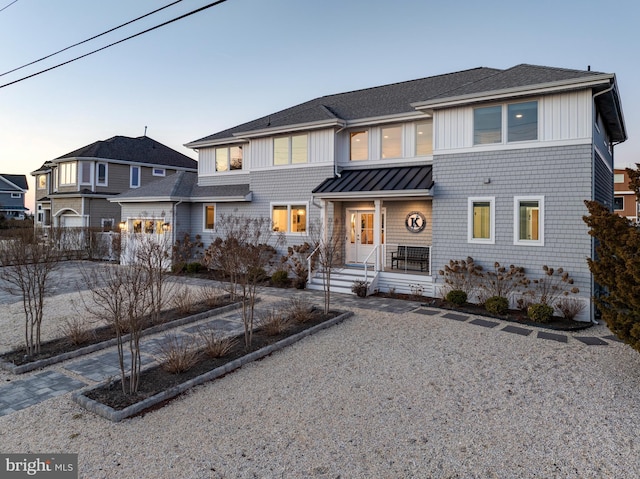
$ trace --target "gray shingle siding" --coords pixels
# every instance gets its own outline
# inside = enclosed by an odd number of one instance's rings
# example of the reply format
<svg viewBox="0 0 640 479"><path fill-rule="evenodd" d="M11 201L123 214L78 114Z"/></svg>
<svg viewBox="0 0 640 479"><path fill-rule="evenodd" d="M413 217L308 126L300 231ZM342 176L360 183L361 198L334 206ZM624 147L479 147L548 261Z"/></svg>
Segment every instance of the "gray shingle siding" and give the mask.
<svg viewBox="0 0 640 479"><path fill-rule="evenodd" d="M586 260L591 253L591 240L582 218L586 211L584 200L592 197L591 159L591 145L543 148L438 156L434 158L433 241L433 267L435 273L451 260L472 257L486 268L498 261L503 265L515 264L525 267L530 278L539 277L542 266L561 267L570 272L582 294L589 297L591 289L591 279ZM514 196L544 195L544 246L528 246L514 245ZM467 241L468 198L476 196L495 197L495 244L472 244ZM492 179L488 185L483 182L486 178Z"/></svg>
<svg viewBox="0 0 640 479"><path fill-rule="evenodd" d="M602 157L597 152L593 154L594 170L594 199L611 209L613 208L613 198L614 194L613 179L613 171L609 169Z"/></svg>

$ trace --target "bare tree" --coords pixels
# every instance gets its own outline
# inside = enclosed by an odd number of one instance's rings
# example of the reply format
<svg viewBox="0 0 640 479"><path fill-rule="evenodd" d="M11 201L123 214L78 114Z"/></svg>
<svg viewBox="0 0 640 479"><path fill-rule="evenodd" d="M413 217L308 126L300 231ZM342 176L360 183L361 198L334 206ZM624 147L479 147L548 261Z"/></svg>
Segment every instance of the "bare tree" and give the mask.
<svg viewBox="0 0 640 479"><path fill-rule="evenodd" d="M61 232L54 228L49 230L47 239L36 235L33 230L22 230L13 238L3 241L0 247L0 262L1 266L0 277L4 282L2 288L9 293L21 296L25 318L25 349L28 356L39 354L41 342L41 329L44 307L44 300L48 290L52 273L58 266L63 252L55 246Z"/></svg>
<svg viewBox="0 0 640 479"><path fill-rule="evenodd" d="M148 290L152 319L153 323L158 323L163 306L167 303L171 293L171 283L166 282L170 274L171 260L171 251L172 247L168 235L157 238L150 236L145 236L138 240L136 245L135 258L137 264L144 269L149 283L149 290Z"/></svg>
<svg viewBox="0 0 640 479"><path fill-rule="evenodd" d="M82 270L82 274L91 294L92 304L85 304L88 312L103 320L114 329L116 336L123 394L138 392L141 366L140 341L145 322L145 318L152 309L152 305L149 292L150 288L150 279L147 271L141 264L115 265L104 264L96 268ZM129 356L128 369L125 365L125 349L128 345ZM129 375L128 388L126 381L128 371Z"/></svg>
<svg viewBox="0 0 640 479"><path fill-rule="evenodd" d="M233 298L241 297L242 305L242 311L245 335L245 348L249 348L252 342L254 325L254 308L257 296L257 288L277 255L276 249L270 243L274 238L270 220L266 218L251 218L240 216L222 215L216 226L215 231L218 236L204 252L204 264L211 269L219 269L230 279L228 290Z"/></svg>
<svg viewBox="0 0 640 479"><path fill-rule="evenodd" d="M336 218L326 229L317 224L310 227L310 236L316 247L316 262L319 266L322 274L324 295L324 313L328 314L330 309L331 295L330 287L332 271L343 262L342 254L344 246L344 236L345 230L340 219Z"/></svg>

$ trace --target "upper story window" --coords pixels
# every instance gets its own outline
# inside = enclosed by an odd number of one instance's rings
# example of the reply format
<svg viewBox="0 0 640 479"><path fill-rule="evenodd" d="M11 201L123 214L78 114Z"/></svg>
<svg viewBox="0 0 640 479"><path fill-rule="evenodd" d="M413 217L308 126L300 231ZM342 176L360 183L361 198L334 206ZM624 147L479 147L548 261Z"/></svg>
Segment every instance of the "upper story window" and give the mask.
<svg viewBox="0 0 640 479"><path fill-rule="evenodd" d="M108 180L107 182L108 174L108 163L97 163L96 168L96 186L107 186Z"/></svg>
<svg viewBox="0 0 640 479"><path fill-rule="evenodd" d="M232 147L215 148L215 172L223 172L237 170L242 170L243 151L241 146L236 146Z"/></svg>
<svg viewBox="0 0 640 479"><path fill-rule="evenodd" d="M433 124L432 119L428 121L422 122L415 124L416 132L416 156L433 155Z"/></svg>
<svg viewBox="0 0 640 479"><path fill-rule="evenodd" d="M622 196L618 196L614 197L614 203L613 201L614 210L618 211L619 210L624 210L624 197Z"/></svg>
<svg viewBox="0 0 640 479"><path fill-rule="evenodd" d="M40 189L46 189L47 187L47 175L38 175L37 180L37 188Z"/></svg>
<svg viewBox="0 0 640 479"><path fill-rule="evenodd" d="M477 108L473 109L474 131L473 145L503 143L505 139L503 133L506 129L506 142L515 142L537 140L538 136L538 101L532 101Z"/></svg>
<svg viewBox="0 0 640 479"><path fill-rule="evenodd" d="M614 183L620 184L624 183L624 174L621 174L617 173L615 174L614 175Z"/></svg>
<svg viewBox="0 0 640 479"><path fill-rule="evenodd" d="M80 171L80 184L91 184L91 171L92 163L90 162L81 162L79 163Z"/></svg>
<svg viewBox="0 0 640 479"><path fill-rule="evenodd" d="M140 172L140 167L138 166L131 166L130 169L130 186L131 188L135 188L139 187L141 183Z"/></svg>
<svg viewBox="0 0 640 479"><path fill-rule="evenodd" d="M391 127L385 127L381 128L381 159L398 158L402 157L402 126L393 126Z"/></svg>
<svg viewBox="0 0 640 479"><path fill-rule="evenodd" d="M364 131L350 132L350 160L352 161L367 160L369 156L368 151L368 140L369 136L368 131Z"/></svg>
<svg viewBox="0 0 640 479"><path fill-rule="evenodd" d="M308 162L308 134L303 134L301 135L274 138L273 151L274 165L279 166L293 164L303 164Z"/></svg>
<svg viewBox="0 0 640 479"><path fill-rule="evenodd" d="M166 174L166 170L163 168L153 168L152 170L152 174L153 176L157 176L164 177Z"/></svg>
<svg viewBox="0 0 640 479"><path fill-rule="evenodd" d="M13 193L12 191L11 196L11 198L21 198L22 196L22 194L20 193Z"/></svg>
<svg viewBox="0 0 640 479"><path fill-rule="evenodd" d="M77 180L76 179L77 175L76 170L76 162L69 162L67 163L61 163L58 168L59 172L59 183L61 186L66 185L75 185Z"/></svg>

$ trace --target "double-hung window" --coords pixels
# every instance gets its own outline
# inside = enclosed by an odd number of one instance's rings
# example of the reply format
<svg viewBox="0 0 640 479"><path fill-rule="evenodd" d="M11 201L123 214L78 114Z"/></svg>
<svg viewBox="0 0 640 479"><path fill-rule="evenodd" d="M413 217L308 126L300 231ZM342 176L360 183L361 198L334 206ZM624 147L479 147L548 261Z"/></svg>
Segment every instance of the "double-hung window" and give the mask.
<svg viewBox="0 0 640 479"><path fill-rule="evenodd" d="M97 163L96 168L96 186L107 186L108 180L107 182L108 174L108 163Z"/></svg>
<svg viewBox="0 0 640 479"><path fill-rule="evenodd" d="M298 204L272 204L272 228L274 232L295 233L303 233L307 231L308 221L308 217L307 213L308 207L308 203L302 203Z"/></svg>
<svg viewBox="0 0 640 479"><path fill-rule="evenodd" d="M137 188L141 185L141 180L140 176L141 174L141 170L139 166L131 166L130 169L130 187L133 188Z"/></svg>
<svg viewBox="0 0 640 479"><path fill-rule="evenodd" d="M538 101L533 101L508 104L475 108L473 112L474 127L473 132L473 145L503 143L507 143L538 140ZM506 138L502 132L506 131Z"/></svg>
<svg viewBox="0 0 640 479"><path fill-rule="evenodd" d="M242 170L243 154L242 146L236 146L232 147L215 148L215 172L224 172L238 170Z"/></svg>
<svg viewBox="0 0 640 479"><path fill-rule="evenodd" d="M273 164L276 166L300 164L308 163L308 135L305 134L290 136L274 138L273 145Z"/></svg>
<svg viewBox="0 0 640 479"><path fill-rule="evenodd" d="M80 184L91 184L92 163L84 161L79 163L80 171Z"/></svg>
<svg viewBox="0 0 640 479"><path fill-rule="evenodd" d="M518 196L514 198L514 244L519 245L523 245L544 246L544 196Z"/></svg>
<svg viewBox="0 0 640 479"><path fill-rule="evenodd" d="M495 244L495 197L475 197L468 199L468 243Z"/></svg>

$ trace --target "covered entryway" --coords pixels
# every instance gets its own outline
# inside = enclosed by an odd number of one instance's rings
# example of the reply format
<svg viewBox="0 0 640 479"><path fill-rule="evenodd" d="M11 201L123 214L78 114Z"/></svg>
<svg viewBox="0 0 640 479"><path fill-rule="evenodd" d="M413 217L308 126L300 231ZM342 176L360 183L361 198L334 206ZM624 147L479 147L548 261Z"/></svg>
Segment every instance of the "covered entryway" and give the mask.
<svg viewBox="0 0 640 479"><path fill-rule="evenodd" d="M375 246L375 232L374 228L375 222L375 209L347 209L345 230L347 234L345 249L345 261L348 265L356 263L361 264L365 262L373 264L374 260L372 254ZM384 211L381 219L382 239L381 243L384 243Z"/></svg>

